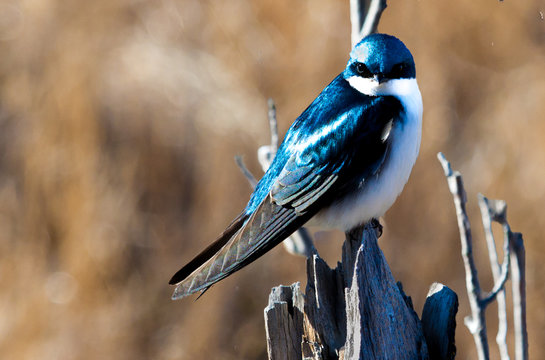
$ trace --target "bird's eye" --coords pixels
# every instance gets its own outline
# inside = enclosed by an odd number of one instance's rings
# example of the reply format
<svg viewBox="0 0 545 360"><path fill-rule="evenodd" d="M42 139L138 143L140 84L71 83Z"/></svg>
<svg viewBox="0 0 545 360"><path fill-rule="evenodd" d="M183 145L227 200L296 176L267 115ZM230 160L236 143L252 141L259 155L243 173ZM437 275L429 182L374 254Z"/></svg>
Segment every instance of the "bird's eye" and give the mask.
<svg viewBox="0 0 545 360"><path fill-rule="evenodd" d="M405 75L404 73L406 69L406 68L405 64L401 63L397 63L399 64L394 65L389 75L390 78L395 79L401 78Z"/></svg>
<svg viewBox="0 0 545 360"><path fill-rule="evenodd" d="M362 63L356 63L355 68L355 69L358 74L359 75L366 78L372 77L373 75L366 65Z"/></svg>

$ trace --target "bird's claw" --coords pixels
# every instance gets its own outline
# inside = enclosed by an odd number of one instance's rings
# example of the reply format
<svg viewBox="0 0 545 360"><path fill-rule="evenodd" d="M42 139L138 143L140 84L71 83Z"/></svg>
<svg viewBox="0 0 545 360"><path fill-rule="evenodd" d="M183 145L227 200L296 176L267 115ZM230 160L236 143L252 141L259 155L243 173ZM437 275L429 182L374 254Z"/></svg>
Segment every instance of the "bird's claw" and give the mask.
<svg viewBox="0 0 545 360"><path fill-rule="evenodd" d="M379 238L382 236L383 232L383 227L380 223L378 219L373 218L370 222L370 224L375 231L377 238Z"/></svg>

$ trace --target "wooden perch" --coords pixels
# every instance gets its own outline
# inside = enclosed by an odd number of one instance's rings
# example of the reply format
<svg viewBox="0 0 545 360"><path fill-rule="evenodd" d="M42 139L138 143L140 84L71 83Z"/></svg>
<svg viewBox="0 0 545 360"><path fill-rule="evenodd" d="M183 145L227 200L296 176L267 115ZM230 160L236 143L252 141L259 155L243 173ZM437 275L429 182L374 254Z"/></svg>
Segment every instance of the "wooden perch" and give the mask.
<svg viewBox="0 0 545 360"><path fill-rule="evenodd" d="M420 323L413 309L405 302L405 298L398 287L384 258L382 251L378 248L376 235L372 229L356 229L348 234L343 254L343 263L353 265L341 267L347 287L346 296L347 324L347 341L345 346L347 359L363 359L380 357L396 359L418 359L427 357L427 350Z"/></svg>
<svg viewBox="0 0 545 360"><path fill-rule="evenodd" d="M395 281L382 253L377 244L377 237L373 225L367 225L348 233L343 249L343 260L332 270L317 254L307 259L307 285L304 297L298 294L299 288L298 284L273 289L265 313L269 359L422 359L428 359L428 350L421 323L413 309L412 304ZM435 340L444 355L433 359L453 359L455 317L457 306L456 295L447 290L429 298L425 308L429 309L426 314L427 327L431 328L435 324L441 324L440 330L434 332ZM288 349L294 353L287 354Z"/></svg>

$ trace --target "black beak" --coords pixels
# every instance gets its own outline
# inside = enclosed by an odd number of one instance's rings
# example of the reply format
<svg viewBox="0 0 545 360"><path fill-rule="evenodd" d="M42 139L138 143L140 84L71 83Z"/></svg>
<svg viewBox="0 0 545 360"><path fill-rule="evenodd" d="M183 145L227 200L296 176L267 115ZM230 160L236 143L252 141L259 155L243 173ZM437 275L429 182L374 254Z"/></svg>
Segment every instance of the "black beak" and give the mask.
<svg viewBox="0 0 545 360"><path fill-rule="evenodd" d="M384 74L380 73L374 75L374 80L378 82L379 84L382 83L387 80L387 79Z"/></svg>

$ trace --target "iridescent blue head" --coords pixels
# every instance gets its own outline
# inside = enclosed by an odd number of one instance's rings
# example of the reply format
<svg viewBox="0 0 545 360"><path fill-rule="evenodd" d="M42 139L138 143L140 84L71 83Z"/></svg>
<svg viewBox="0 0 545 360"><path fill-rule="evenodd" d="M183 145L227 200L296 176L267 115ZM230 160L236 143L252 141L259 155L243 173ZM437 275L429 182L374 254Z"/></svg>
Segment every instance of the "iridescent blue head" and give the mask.
<svg viewBox="0 0 545 360"><path fill-rule="evenodd" d="M356 77L372 80L380 84L389 80L398 79L411 79L415 78L415 66L413 58L410 52L407 48L400 40L393 36L384 34L371 34L363 39L355 46L350 55L350 59L344 72L344 79L348 79Z"/></svg>

